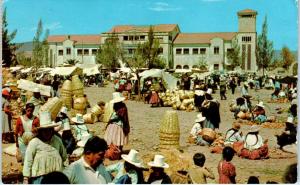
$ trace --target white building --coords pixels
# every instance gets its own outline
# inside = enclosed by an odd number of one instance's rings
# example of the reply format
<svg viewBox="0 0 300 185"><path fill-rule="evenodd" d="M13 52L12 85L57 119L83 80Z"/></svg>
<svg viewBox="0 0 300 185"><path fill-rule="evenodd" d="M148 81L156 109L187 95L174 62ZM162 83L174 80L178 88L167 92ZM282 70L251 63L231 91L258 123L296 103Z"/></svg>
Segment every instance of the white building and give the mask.
<svg viewBox="0 0 300 185"><path fill-rule="evenodd" d="M238 32L192 33L181 33L178 24L165 24L153 25L154 37L160 41L160 55L165 61L168 68L186 69L190 69L194 67L199 67L200 63L206 63L210 71L215 70L222 70L229 64L227 57L227 53L232 47L233 40L236 39L240 47L242 59L241 69L247 71L256 71L257 67L255 53L257 36L256 29L256 18L257 12L253 10L248 9L237 12L238 22ZM91 64L95 63L95 57L97 50L101 44L104 44L106 39L113 33L117 36L125 51L128 55L132 55L138 44L144 42L148 39L148 33L150 26L122 25L117 25L107 32L97 35L63 35L57 36L53 35L48 37L49 47L49 55L50 63L54 66L60 65L70 59L77 60L84 64Z"/></svg>

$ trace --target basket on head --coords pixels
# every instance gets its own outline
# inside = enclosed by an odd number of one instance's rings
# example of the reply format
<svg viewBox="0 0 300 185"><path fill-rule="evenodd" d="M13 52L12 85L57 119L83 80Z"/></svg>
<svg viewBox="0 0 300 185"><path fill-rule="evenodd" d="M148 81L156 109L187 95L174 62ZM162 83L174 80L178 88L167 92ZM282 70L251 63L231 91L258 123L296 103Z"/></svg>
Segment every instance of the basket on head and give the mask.
<svg viewBox="0 0 300 185"><path fill-rule="evenodd" d="M166 112L162 120L159 131L160 143L160 148L163 149L175 148L179 148L180 130L178 116L176 111L166 111Z"/></svg>

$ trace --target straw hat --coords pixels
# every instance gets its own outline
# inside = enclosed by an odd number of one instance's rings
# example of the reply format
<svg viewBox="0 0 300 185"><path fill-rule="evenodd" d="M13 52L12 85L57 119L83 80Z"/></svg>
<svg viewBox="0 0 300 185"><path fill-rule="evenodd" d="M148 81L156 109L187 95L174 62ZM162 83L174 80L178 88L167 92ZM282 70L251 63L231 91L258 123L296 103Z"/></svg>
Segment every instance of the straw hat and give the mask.
<svg viewBox="0 0 300 185"><path fill-rule="evenodd" d="M127 154L123 154L121 155L122 159L123 159L131 164L133 164L135 166L140 168L143 167L142 162L139 158L138 160L138 156L137 156L139 152L135 151L137 150L131 149L128 155Z"/></svg>
<svg viewBox="0 0 300 185"><path fill-rule="evenodd" d="M39 116L40 122L40 126L37 128L51 128L59 126L59 124L51 121L51 116L50 112L40 112L40 118Z"/></svg>
<svg viewBox="0 0 300 185"><path fill-rule="evenodd" d="M71 121L75 123L82 124L84 124L84 122L83 115L78 113L77 113L75 117L71 118Z"/></svg>
<svg viewBox="0 0 300 185"><path fill-rule="evenodd" d="M198 122L203 122L206 118L207 117L203 117L202 114L203 113L199 113L198 115L197 113L197 116L195 120L196 124Z"/></svg>
<svg viewBox="0 0 300 185"><path fill-rule="evenodd" d="M82 134L82 138L78 143L77 141L77 146L82 147L84 147L86 143L86 142L93 136L87 133L83 135Z"/></svg>
<svg viewBox="0 0 300 185"><path fill-rule="evenodd" d="M116 103L121 102L125 100L125 97L122 97L121 93L117 92L115 92L111 95L113 95L113 99L111 101L112 103Z"/></svg>
<svg viewBox="0 0 300 185"><path fill-rule="evenodd" d="M206 92L207 94L211 95L213 91L211 88L208 88Z"/></svg>
<svg viewBox="0 0 300 185"><path fill-rule="evenodd" d="M198 96L202 96L206 93L202 90L195 90L195 94Z"/></svg>
<svg viewBox="0 0 300 185"><path fill-rule="evenodd" d="M41 90L37 87L35 88L34 88L32 92L37 93L41 92L39 91Z"/></svg>
<svg viewBox="0 0 300 185"><path fill-rule="evenodd" d="M169 166L166 162L165 164L165 157L161 155L155 155L154 160L154 161L149 162L148 165L152 167L165 168L169 168Z"/></svg>
<svg viewBox="0 0 300 185"><path fill-rule="evenodd" d="M256 106L258 106L264 108L263 102L261 100L258 105L257 103Z"/></svg>
<svg viewBox="0 0 300 185"><path fill-rule="evenodd" d="M236 122L235 121L232 125L232 128L238 130L239 130L241 126L240 123Z"/></svg>
<svg viewBox="0 0 300 185"><path fill-rule="evenodd" d="M252 125L249 130L249 132L258 132L260 129L260 127L256 125Z"/></svg>

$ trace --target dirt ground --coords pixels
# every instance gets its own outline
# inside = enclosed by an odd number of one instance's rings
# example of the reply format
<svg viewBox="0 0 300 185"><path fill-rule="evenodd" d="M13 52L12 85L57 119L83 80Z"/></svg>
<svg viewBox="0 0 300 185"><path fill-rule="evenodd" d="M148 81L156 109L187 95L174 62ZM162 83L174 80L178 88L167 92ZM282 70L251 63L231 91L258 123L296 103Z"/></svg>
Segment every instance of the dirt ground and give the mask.
<svg viewBox="0 0 300 185"><path fill-rule="evenodd" d="M129 137L129 144L125 146L125 150L129 150L133 148L139 151L144 158L150 154L159 153L159 127L165 111L173 109L170 107L151 108L149 104L144 104L143 102L131 101L125 101L128 108L131 129ZM281 155L275 155L271 154L269 159L261 160L254 160L242 159L235 156L232 162L236 167L237 178L236 176L237 183L247 183L248 176L258 176L261 183L269 181L283 182L282 177L287 166L297 162L297 156L292 154L281 152ZM211 154L208 147L193 145L186 142L191 128L193 126L197 113L196 111L191 112L177 111L180 125L180 145L185 155L192 159L193 154L197 152L201 152L205 154L206 158L205 166L211 169L215 175L216 180L208 180L208 183L218 183L218 178L217 167L218 163L221 159L221 154ZM220 100L219 91L212 95L221 103L220 111L221 113L221 122L219 132L224 134L230 127L234 120L233 115L229 110L229 103L241 94L237 88L234 96L227 89L227 100ZM288 113L277 114L275 108L279 106L285 109L290 105L287 103L266 103L270 98L272 91L263 89L258 91L250 90L249 92L254 98L252 104L258 103L258 99L263 100L266 107L266 112L267 116L273 115L280 118L285 121ZM89 87L84 90L92 106L96 104L96 102L101 100L107 102L112 98L113 87L111 83L108 86L99 88L97 87ZM17 163L14 157L2 153L2 174L17 173L22 167ZM269 148L272 152L277 151L276 139L274 135L283 131L283 128L278 129L262 128L260 132L264 140L268 139ZM96 135L103 137L104 133L105 123L98 122L87 126L95 131ZM248 125L242 125L241 130L245 135L250 126ZM3 144L2 149L8 146ZM144 162L146 165L149 160Z"/></svg>

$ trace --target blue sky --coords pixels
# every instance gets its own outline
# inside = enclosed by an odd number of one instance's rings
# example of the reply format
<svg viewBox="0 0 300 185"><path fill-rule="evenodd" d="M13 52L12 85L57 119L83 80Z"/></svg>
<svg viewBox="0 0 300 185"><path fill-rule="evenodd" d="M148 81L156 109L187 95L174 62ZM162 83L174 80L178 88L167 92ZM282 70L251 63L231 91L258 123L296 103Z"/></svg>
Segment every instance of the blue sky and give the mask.
<svg viewBox="0 0 300 185"><path fill-rule="evenodd" d="M114 25L127 24L143 25L156 24L178 24L182 32L234 32L238 30L238 26L237 11L245 9L253 9L258 12L257 21L257 32L261 34L263 19L267 15L268 21L268 38L274 42L274 49L280 49L285 45L293 50L297 50L298 46L298 2L295 0L145 0L47 0L4 0L3 7L7 7L7 13L8 27L10 31L17 29L18 32L14 42L19 42L30 41L33 39L39 19L42 19L44 27L50 29L50 35L65 34L97 34L107 31Z"/></svg>

